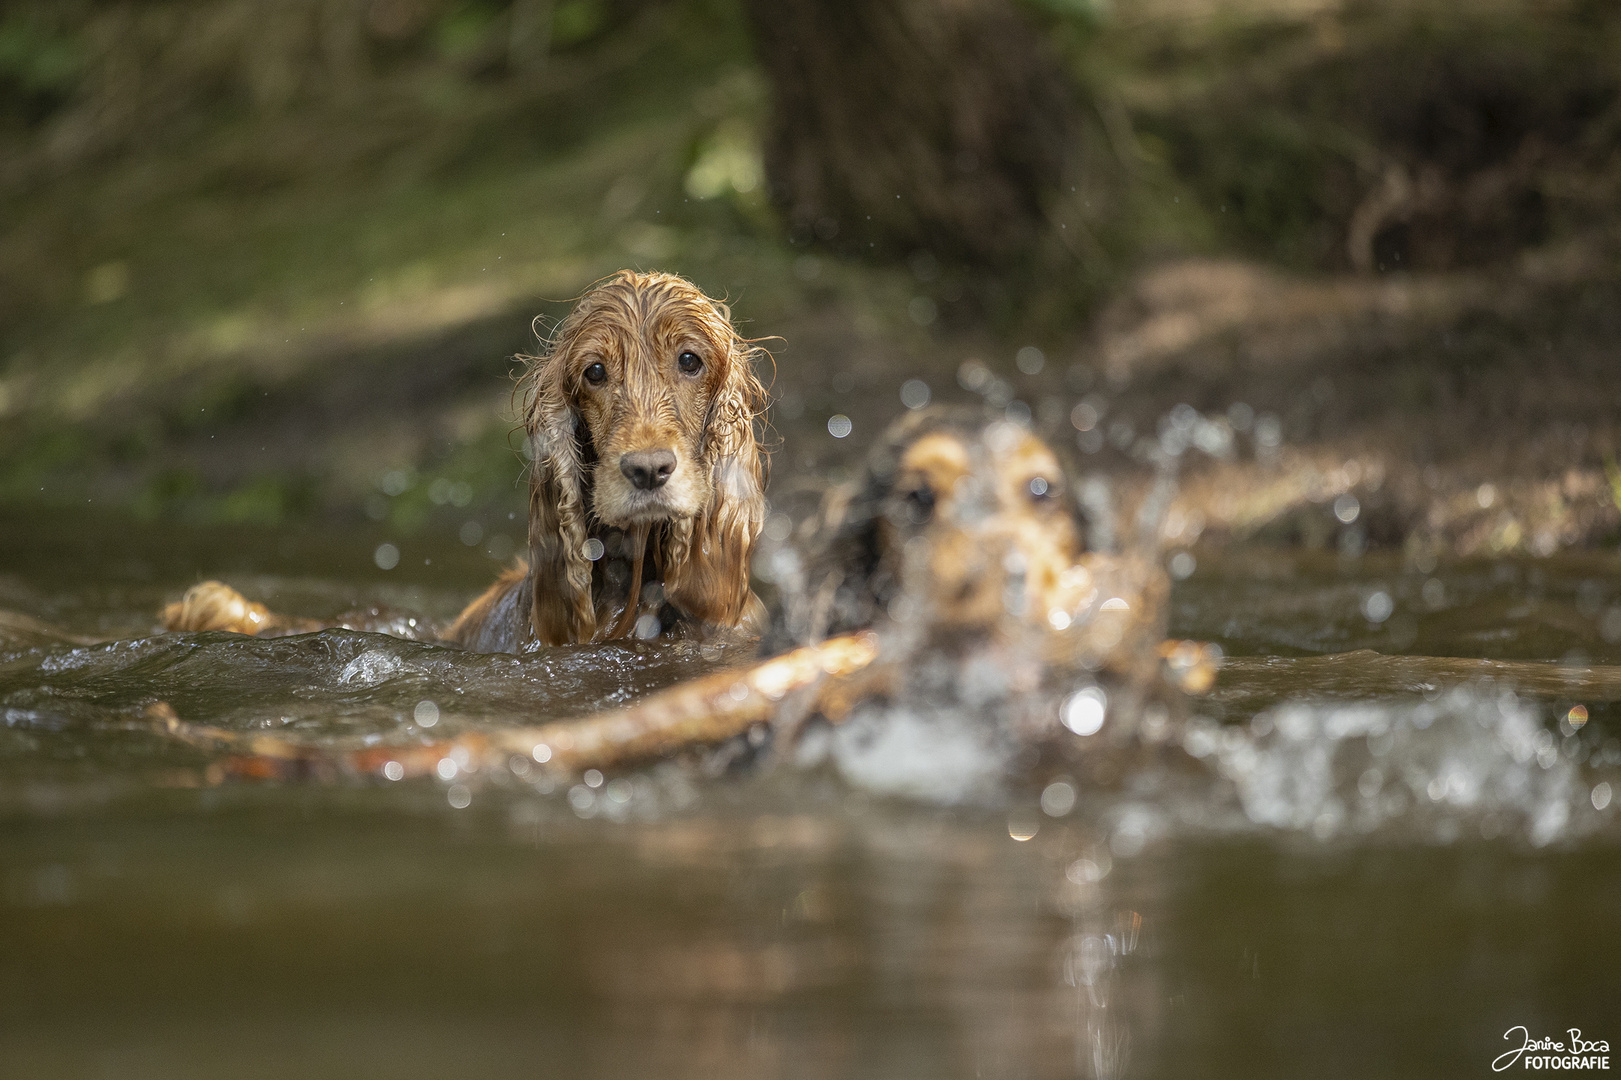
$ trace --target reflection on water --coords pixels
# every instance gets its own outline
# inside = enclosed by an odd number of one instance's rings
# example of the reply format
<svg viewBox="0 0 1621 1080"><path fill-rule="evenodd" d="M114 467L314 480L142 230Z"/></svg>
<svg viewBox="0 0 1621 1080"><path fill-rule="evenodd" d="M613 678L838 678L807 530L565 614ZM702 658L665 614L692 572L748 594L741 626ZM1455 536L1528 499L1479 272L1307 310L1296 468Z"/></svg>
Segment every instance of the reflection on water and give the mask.
<svg viewBox="0 0 1621 1080"><path fill-rule="evenodd" d="M1621 951L1607 927L1621 872L1609 852L1588 847L1535 855L1477 840L1437 846L1279 845L1258 839L1167 841L1119 855L1081 824L1050 822L1029 842L1011 840L1001 821L796 794L792 805L726 797L669 820L632 827L576 821L501 794L453 814L386 787L366 798L325 792L182 792L106 809L9 819L6 834L3 1074L19 1076L401 1076L545 1074L718 1076L1473 1075L1513 1023L1599 1033L1614 1018L1606 988Z"/></svg>
<svg viewBox="0 0 1621 1080"><path fill-rule="evenodd" d="M436 1076L447 1075L694 1076L1416 1076L1485 1074L1510 1026L1616 1040L1610 988L1621 954L1611 909L1621 887L1617 646L1604 631L1621 576L1590 557L1412 571L1392 565L1209 557L1177 588L1173 633L1218 639L1235 658L1191 717L1144 715L1140 745L1107 743L1069 773L985 789L957 806L887 796L863 776L856 747L829 745L792 767L709 777L698 763L562 780L526 761L421 779L216 784L210 753L161 736L148 717L158 701L190 721L345 745L437 739L492 723L529 723L594 709L742 658L682 644L618 645L496 657L347 631L264 641L217 635L141 637L158 602L205 567L132 543L96 580L81 580L40 552L11 552L4 605L113 643L86 645L13 635L0 659L0 1076ZM437 615L480 584L427 566L416 579L329 582L292 553L239 553L260 596L345 607L383 601ZM941 716L895 712L862 720L900 756L949 750Z"/></svg>

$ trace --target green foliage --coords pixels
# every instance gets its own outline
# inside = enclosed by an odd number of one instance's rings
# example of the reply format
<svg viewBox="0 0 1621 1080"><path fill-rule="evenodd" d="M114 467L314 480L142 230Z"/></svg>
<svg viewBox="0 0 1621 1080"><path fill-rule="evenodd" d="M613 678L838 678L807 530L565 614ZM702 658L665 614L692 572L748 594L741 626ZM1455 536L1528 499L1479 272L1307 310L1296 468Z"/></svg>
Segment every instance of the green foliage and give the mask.
<svg viewBox="0 0 1621 1080"><path fill-rule="evenodd" d="M1106 21L1111 14L1114 4L1109 0L1024 0L1029 6L1039 12L1090 27L1099 25Z"/></svg>
<svg viewBox="0 0 1621 1080"><path fill-rule="evenodd" d="M162 469L153 474L132 501L132 509L143 520L153 520L163 517L177 517L187 505L201 496L203 491L202 477L195 466L176 466Z"/></svg>
<svg viewBox="0 0 1621 1080"><path fill-rule="evenodd" d="M218 499L207 516L213 520L226 523L279 524L290 518L306 515L317 506L317 486L310 478L302 476L264 475L251 479Z"/></svg>
<svg viewBox="0 0 1621 1080"><path fill-rule="evenodd" d="M522 460L520 450L521 432L499 421L486 426L473 437L451 447L433 460L422 462L422 468L396 467L377 478L376 489L365 497L365 512L374 519L387 521L397 532L416 533L431 523L456 524L471 518L498 516L499 512L520 503Z"/></svg>
<svg viewBox="0 0 1621 1080"><path fill-rule="evenodd" d="M130 510L141 520L181 520L197 524L244 524L277 525L307 517L322 507L322 487L316 479L300 472L255 474L223 491L211 490L196 465L182 464L163 467L151 473L129 501Z"/></svg>
<svg viewBox="0 0 1621 1080"><path fill-rule="evenodd" d="M566 49L576 47L593 39L607 27L609 20L608 5L601 0L560 0L554 8L552 26L552 41L555 48Z"/></svg>
<svg viewBox="0 0 1621 1080"><path fill-rule="evenodd" d="M72 87L82 71L83 58L79 45L72 37L54 32L28 19L13 18L0 22L0 77L9 79L25 92L64 93Z"/></svg>
<svg viewBox="0 0 1621 1080"><path fill-rule="evenodd" d="M452 62L459 62L478 52L501 25L502 7L492 3L468 3L453 9L440 19L435 28L435 43L440 55Z"/></svg>
<svg viewBox="0 0 1621 1080"><path fill-rule="evenodd" d="M85 61L78 39L27 16L14 15L0 20L0 109L8 102L29 121L37 121L67 98L80 79Z"/></svg>

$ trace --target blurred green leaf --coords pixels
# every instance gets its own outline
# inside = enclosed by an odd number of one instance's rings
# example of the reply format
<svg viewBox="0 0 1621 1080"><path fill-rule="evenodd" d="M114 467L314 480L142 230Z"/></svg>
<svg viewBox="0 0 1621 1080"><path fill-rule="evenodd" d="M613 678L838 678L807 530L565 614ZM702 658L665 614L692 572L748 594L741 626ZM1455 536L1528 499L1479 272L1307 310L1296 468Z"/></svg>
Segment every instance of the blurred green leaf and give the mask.
<svg viewBox="0 0 1621 1080"><path fill-rule="evenodd" d="M552 41L555 47L565 49L588 41L604 29L608 21L607 5L601 0L563 0L555 8L553 16Z"/></svg>
<svg viewBox="0 0 1621 1080"><path fill-rule="evenodd" d="M8 79L28 93L60 93L70 90L77 81L83 66L83 55L77 41L68 36L52 32L27 19L14 18L0 21L0 79Z"/></svg>

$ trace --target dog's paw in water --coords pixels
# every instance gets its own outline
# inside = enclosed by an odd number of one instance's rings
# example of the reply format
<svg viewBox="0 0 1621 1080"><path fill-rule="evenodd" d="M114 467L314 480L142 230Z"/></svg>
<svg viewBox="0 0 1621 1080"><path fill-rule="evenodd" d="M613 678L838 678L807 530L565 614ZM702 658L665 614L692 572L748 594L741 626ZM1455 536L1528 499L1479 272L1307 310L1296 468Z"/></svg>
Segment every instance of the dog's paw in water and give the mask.
<svg viewBox="0 0 1621 1080"><path fill-rule="evenodd" d="M249 600L236 590L218 581L210 580L191 586L179 601L165 606L162 615L164 629L181 632L219 631L245 634L258 634L273 628L282 622L263 605Z"/></svg>

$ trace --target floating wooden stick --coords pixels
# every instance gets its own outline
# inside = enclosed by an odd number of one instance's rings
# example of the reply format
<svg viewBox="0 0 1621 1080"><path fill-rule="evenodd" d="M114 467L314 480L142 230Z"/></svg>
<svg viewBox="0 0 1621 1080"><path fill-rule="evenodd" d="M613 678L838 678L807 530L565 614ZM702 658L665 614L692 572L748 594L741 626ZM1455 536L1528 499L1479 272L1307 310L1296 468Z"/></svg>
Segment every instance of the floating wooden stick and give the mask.
<svg viewBox="0 0 1621 1080"><path fill-rule="evenodd" d="M550 761L569 769L601 768L664 756L692 746L715 744L770 722L779 704L789 693L809 688L827 679L843 679L857 674L878 658L877 635L865 632L831 639L815 646L805 647L740 670L724 671L674 686L627 707L582 719L531 727L500 729L487 735L490 745L506 752L526 754L541 762Z"/></svg>
<svg viewBox="0 0 1621 1080"><path fill-rule="evenodd" d="M653 760L695 747L714 745L770 722L787 695L808 689L816 697L867 670L878 657L878 637L869 631L830 639L744 668L722 671L660 691L630 706L585 717L538 725L504 727L429 743L344 750L260 733L239 733L212 726L185 723L165 703L149 708L147 715L167 734L204 749L235 751L222 765L225 775L266 779L326 772L360 775L383 773L394 779L434 774L447 757L460 767L500 765L516 754L569 772L625 766ZM842 695L833 693L828 708L837 713Z"/></svg>

